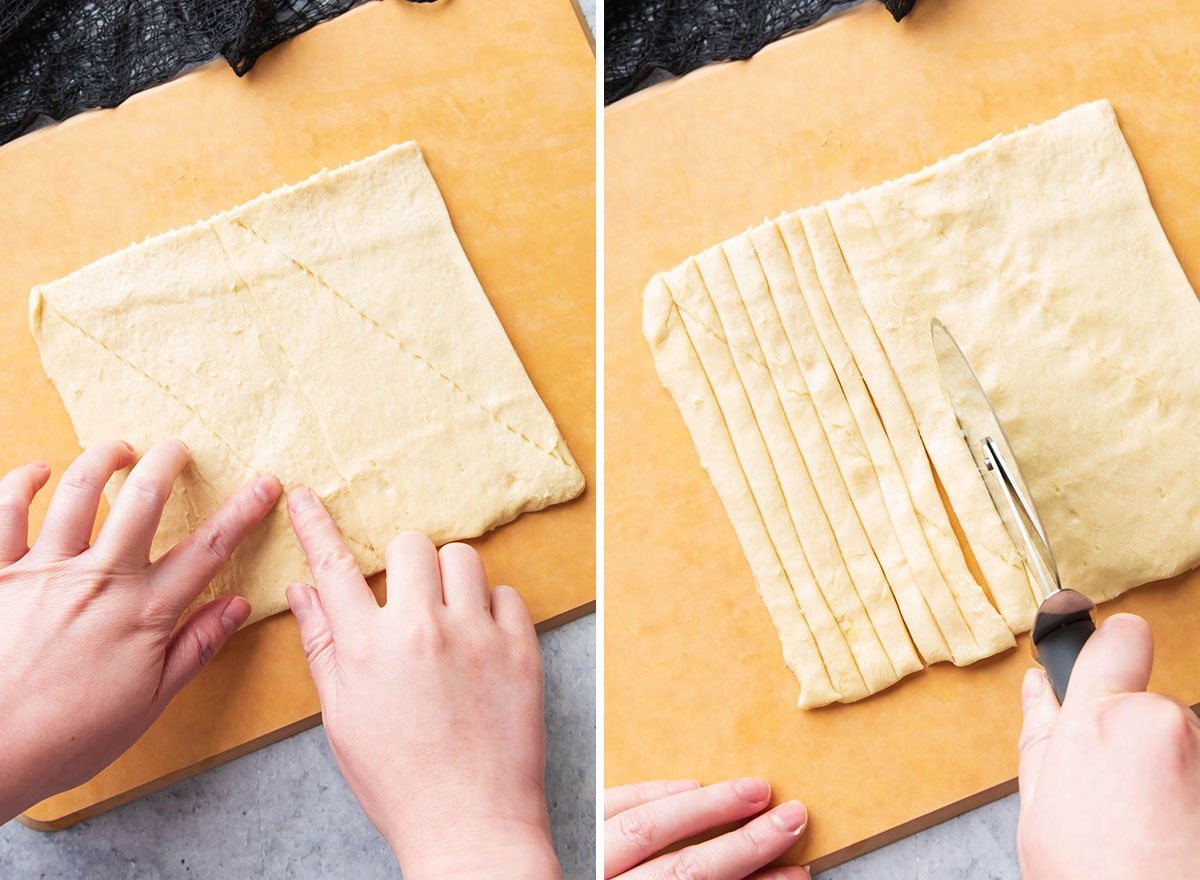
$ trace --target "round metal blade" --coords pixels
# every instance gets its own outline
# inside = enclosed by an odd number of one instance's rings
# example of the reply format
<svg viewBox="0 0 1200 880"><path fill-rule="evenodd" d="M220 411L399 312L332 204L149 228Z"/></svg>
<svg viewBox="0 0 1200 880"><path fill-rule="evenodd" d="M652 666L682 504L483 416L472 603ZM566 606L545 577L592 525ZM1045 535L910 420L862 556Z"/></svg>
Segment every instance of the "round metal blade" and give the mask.
<svg viewBox="0 0 1200 880"><path fill-rule="evenodd" d="M1032 573L1046 595L1060 588L1058 574L1050 544L1002 427L970 363L946 327L935 318L931 324L933 347L939 365L942 385L951 403L964 437L999 516Z"/></svg>

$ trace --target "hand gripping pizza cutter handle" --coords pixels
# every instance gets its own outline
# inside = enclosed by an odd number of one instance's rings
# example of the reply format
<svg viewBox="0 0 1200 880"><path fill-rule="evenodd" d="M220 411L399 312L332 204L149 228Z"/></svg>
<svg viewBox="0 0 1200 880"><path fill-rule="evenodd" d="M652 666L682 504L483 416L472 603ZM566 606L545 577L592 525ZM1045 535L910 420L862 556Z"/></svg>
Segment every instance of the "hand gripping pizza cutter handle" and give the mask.
<svg viewBox="0 0 1200 880"><path fill-rule="evenodd" d="M1063 701L1074 665L1084 644L1096 629L1092 614L1096 605L1084 595L1071 589L1060 589L1051 594L1040 606L1031 632L1034 657L1044 668L1059 702Z"/></svg>

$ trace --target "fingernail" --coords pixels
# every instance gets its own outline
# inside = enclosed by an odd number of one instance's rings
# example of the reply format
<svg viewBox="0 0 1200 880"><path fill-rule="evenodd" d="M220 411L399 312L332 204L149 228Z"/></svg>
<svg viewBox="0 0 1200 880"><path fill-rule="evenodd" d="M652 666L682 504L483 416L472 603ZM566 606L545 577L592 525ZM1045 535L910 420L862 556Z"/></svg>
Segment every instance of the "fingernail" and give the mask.
<svg viewBox="0 0 1200 880"><path fill-rule="evenodd" d="M804 829L808 820L807 810L803 804L797 801L789 801L775 808L770 814L772 823L781 831L798 836Z"/></svg>
<svg viewBox="0 0 1200 880"><path fill-rule="evenodd" d="M267 504L273 504L278 498L281 491L281 487L278 481L272 477L258 477L253 484L253 492L260 502Z"/></svg>
<svg viewBox="0 0 1200 880"><path fill-rule="evenodd" d="M129 442L125 441L119 441L130 453L136 454L136 450Z"/></svg>
<svg viewBox="0 0 1200 880"><path fill-rule="evenodd" d="M1041 695L1044 679L1043 673L1039 669L1031 668L1026 671L1022 684L1020 697L1021 701L1022 711L1027 713L1036 703Z"/></svg>
<svg viewBox="0 0 1200 880"><path fill-rule="evenodd" d="M310 507L314 502L314 497L309 489L303 486L291 490L288 494L288 500L290 505L297 510L301 510Z"/></svg>
<svg viewBox="0 0 1200 880"><path fill-rule="evenodd" d="M50 466L47 462L43 461L37 461L32 463L32 467L33 467L39 470L49 470Z"/></svg>
<svg viewBox="0 0 1200 880"><path fill-rule="evenodd" d="M303 584L294 583L287 586L285 593L290 608L297 616L311 608L311 599L307 586Z"/></svg>
<svg viewBox="0 0 1200 880"><path fill-rule="evenodd" d="M759 778L744 778L734 781L734 789L742 799L751 803L765 802L770 796L770 787L766 780Z"/></svg>
<svg viewBox="0 0 1200 880"><path fill-rule="evenodd" d="M220 622L225 632L230 635L247 619L251 611L250 603L243 597L235 596L226 606L221 615Z"/></svg>
<svg viewBox="0 0 1200 880"><path fill-rule="evenodd" d="M697 789L701 787L698 780L675 780L667 783L666 788L667 792L672 794Z"/></svg>

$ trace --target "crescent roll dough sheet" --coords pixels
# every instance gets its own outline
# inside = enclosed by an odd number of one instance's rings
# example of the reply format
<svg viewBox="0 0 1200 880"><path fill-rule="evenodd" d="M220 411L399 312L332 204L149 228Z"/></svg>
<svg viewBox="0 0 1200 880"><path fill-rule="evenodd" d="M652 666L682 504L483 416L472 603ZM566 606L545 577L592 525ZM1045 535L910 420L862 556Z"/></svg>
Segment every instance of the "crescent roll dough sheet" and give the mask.
<svg viewBox="0 0 1200 880"><path fill-rule="evenodd" d="M441 197L417 146L410 142L259 198L196 225L154 237L31 291L30 322L46 372L61 395L82 445L113 436L130 441L140 452L169 436L185 440L194 460L174 488L155 542L155 555L178 542L253 473L273 473L287 486L307 484L328 506L365 573L381 570L383 547L393 535L408 528L426 532L437 544L478 535L518 516L578 496L585 482L550 415L535 391L465 257ZM277 508L197 602L235 591L252 600L254 621L287 607L282 590L290 580L308 580L307 568L282 511ZM121 484L119 477L106 490L111 501Z"/></svg>
<svg viewBox="0 0 1200 880"><path fill-rule="evenodd" d="M1064 585L1102 601L1148 581L1176 575L1200 562L1200 364L1200 306L1159 224L1110 103L1099 101L1070 110L1050 122L1002 136L917 173L831 204L830 216L875 328L919 421L922 436L973 547L988 545L1001 533L986 518L964 515L979 480L939 382L928 326L934 315L945 323L963 348L995 406L1051 540Z"/></svg>
<svg viewBox="0 0 1200 880"><path fill-rule="evenodd" d="M801 682L801 707L855 700L890 685L923 664L947 660L963 666L1007 649L1032 623L1039 597L995 508L942 388L930 335L931 319L942 319L963 346L997 410L1047 528L1065 584L1101 601L1147 581L1173 576L1200 563L1200 306L1163 234L1110 104L1100 101L1075 108L1049 122L997 138L917 173L764 223L654 278L645 292L645 329L660 377L675 399L737 532L784 645L784 657Z"/></svg>

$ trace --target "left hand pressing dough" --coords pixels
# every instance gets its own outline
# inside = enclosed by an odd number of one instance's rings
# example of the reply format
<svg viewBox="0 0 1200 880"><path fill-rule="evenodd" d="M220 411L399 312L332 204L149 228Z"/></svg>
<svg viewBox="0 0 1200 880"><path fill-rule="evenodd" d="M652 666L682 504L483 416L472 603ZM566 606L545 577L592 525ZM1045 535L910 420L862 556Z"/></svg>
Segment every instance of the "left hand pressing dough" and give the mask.
<svg viewBox="0 0 1200 880"><path fill-rule="evenodd" d="M64 401L82 445L104 438L125 438L141 452L161 439L180 437L194 457L173 491L155 542L155 555L177 543L252 474L274 474L288 487L307 484L328 506L365 573L381 571L386 541L402 530L424 531L438 544L473 537L527 513L580 495L585 482L549 412L537 395L462 250L439 192L416 144L410 142L266 195L201 223L152 238L31 291L30 322L45 370ZM246 596L254 606L251 622L285 609L284 586L310 577L282 507L277 507L197 601L233 592ZM105 490L111 500L124 480L121 474Z"/></svg>

